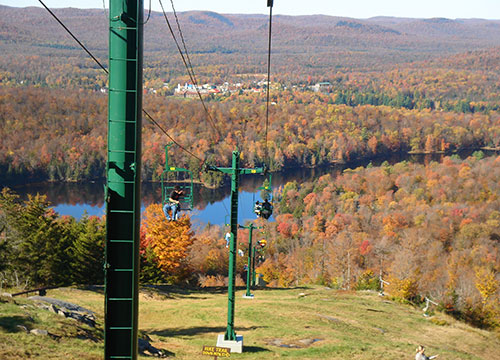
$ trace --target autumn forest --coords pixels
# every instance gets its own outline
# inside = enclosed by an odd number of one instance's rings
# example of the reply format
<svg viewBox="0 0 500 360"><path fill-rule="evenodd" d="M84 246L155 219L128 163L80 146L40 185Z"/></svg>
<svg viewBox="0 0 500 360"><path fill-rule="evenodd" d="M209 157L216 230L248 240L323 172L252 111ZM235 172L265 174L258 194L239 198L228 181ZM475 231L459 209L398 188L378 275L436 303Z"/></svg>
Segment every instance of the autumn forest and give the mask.
<svg viewBox="0 0 500 360"><path fill-rule="evenodd" d="M427 295L439 303L439 309L482 328L500 329L500 138L500 22L491 20L408 19L380 18L361 20L320 16L277 16L270 93L269 129L265 135L266 96L262 82L266 68L266 17L254 15L223 15L207 12L188 12L179 15L199 84L227 85L228 91L203 95L209 116L197 98L179 95L174 89L190 81L164 27L163 17L154 12L145 30L144 108L187 152L175 147L169 161L192 170L196 181L213 188L225 180L202 171L201 162L228 167L233 149L239 147L243 166L254 167L267 163L273 172L300 167L327 167L342 163L347 168L337 177L328 174L311 183L291 182L274 190L275 222L258 221L268 245L259 260L258 269L269 286L285 287L316 283L344 290L379 290L379 275L389 283L386 290L393 298L419 305ZM107 132L107 75L38 8L16 10L0 5L0 49L0 182L2 186L39 181L85 182L105 179ZM15 276L30 285L97 283L101 280L105 220L88 216L79 220L54 213L43 194L23 201L5 186L0 195L0 270L3 281L14 283ZM141 226L141 281L148 283L166 282L199 286L221 286L226 282L228 256L222 226L210 225L194 230L187 215L176 223L166 222L159 204L148 205ZM107 61L106 20L101 10L60 9L56 12L106 65ZM164 165L164 147L170 139L145 117L143 121L142 180L159 181ZM409 162L352 168L353 161L387 158L392 154L443 154L442 160L416 164ZM239 276L244 277L244 257L237 264ZM473 155L463 159L456 155L465 149ZM240 236L245 239L249 232L241 229ZM90 32L86 22L96 24ZM215 36L205 42L208 31ZM35 269L33 261L43 264Z"/></svg>

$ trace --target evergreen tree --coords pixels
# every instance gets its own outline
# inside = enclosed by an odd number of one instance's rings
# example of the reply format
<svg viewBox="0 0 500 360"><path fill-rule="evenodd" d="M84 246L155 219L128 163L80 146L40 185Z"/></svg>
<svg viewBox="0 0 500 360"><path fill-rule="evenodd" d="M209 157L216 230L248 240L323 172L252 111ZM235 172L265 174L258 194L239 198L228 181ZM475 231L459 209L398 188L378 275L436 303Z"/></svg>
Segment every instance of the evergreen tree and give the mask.
<svg viewBox="0 0 500 360"><path fill-rule="evenodd" d="M8 189L3 189L0 198L0 204L3 215L8 225L8 245L11 249L9 265L11 271L15 271L21 278L32 286L45 285L64 285L70 283L70 261L72 240L70 235L58 221L58 217L54 210L50 208L45 196L30 196L23 204L18 202L18 196Z"/></svg>
<svg viewBox="0 0 500 360"><path fill-rule="evenodd" d="M140 259L140 271L139 280L141 284L153 284L165 282L166 275L163 273L158 264L158 260L156 255L151 247L147 247L141 250Z"/></svg>
<svg viewBox="0 0 500 360"><path fill-rule="evenodd" d="M84 216L77 224L76 230L74 234L74 239L72 253L72 282L79 284L103 284L104 276L104 248L106 232L105 223L103 219L94 216L90 217Z"/></svg>

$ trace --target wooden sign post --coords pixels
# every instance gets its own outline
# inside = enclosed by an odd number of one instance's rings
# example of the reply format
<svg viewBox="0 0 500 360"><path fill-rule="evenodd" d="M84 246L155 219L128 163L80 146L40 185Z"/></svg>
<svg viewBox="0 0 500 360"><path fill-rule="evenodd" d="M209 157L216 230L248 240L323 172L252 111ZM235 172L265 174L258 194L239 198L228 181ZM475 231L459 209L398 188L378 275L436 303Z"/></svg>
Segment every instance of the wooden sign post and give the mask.
<svg viewBox="0 0 500 360"><path fill-rule="evenodd" d="M213 356L214 356L214 360L217 360L218 357L230 357L231 350L228 348L213 346L204 346L203 348L202 355Z"/></svg>

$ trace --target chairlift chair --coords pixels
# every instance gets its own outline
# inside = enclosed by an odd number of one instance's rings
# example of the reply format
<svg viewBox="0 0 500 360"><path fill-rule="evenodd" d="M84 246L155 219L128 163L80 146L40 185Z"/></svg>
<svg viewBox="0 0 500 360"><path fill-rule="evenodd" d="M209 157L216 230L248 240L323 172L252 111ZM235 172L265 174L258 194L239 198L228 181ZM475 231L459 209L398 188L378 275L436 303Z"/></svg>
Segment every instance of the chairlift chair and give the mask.
<svg viewBox="0 0 500 360"><path fill-rule="evenodd" d="M193 174L191 170L173 166L169 166L168 161L168 148L174 143L170 143L165 146L165 169L161 175L162 202L162 206L169 202L170 195L176 186L179 186L180 190L184 193L180 200L179 210L190 211L194 209L193 192Z"/></svg>
<svg viewBox="0 0 500 360"><path fill-rule="evenodd" d="M266 219L266 220L270 218L273 212L273 207L272 203L273 199L272 184L272 175L273 174L269 173L268 183L266 186L265 181L263 185L256 189L261 191L260 196L263 202L255 201L255 193L254 196L254 212L260 217Z"/></svg>

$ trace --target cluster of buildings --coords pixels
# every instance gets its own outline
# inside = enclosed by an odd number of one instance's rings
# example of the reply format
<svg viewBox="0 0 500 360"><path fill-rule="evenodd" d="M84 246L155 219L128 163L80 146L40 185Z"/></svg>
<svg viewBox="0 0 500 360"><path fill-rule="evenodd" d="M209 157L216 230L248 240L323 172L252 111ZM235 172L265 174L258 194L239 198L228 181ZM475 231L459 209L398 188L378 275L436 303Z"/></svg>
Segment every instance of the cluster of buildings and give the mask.
<svg viewBox="0 0 500 360"><path fill-rule="evenodd" d="M219 85L209 83L201 85L194 85L190 83L185 83L184 85L178 84L173 91L169 88L169 83L164 83L162 89L148 88L144 88L144 93L173 95L175 96L189 98L194 98L198 97L198 91L202 96L213 95L221 95L225 96L237 93L239 94L254 93L262 93L266 91L267 85L267 80L265 79L260 81L255 81L250 84L236 83L231 83L225 82ZM318 92L329 92L332 90L332 86L330 82L320 82L313 85L296 85L292 86L293 90L311 91ZM287 89L287 87L279 83L271 83L271 89ZM104 93L108 92L108 88L101 88L100 91Z"/></svg>
<svg viewBox="0 0 500 360"><path fill-rule="evenodd" d="M238 93L242 94L247 93L260 93L265 91L267 87L267 80L263 80L258 82L254 82L250 85L239 83L230 84L226 82L221 85L205 84L196 86L187 82L184 85L178 84L174 91L174 95L186 97L198 97L197 89L201 95L227 95L233 93ZM320 82L313 85L307 86L306 89L316 92L330 92L332 88L331 82ZM271 89L276 88L282 88L281 84L273 83L271 85Z"/></svg>
<svg viewBox="0 0 500 360"><path fill-rule="evenodd" d="M208 84L198 85L198 86L188 83L183 84L185 85L178 84L174 91L174 95L186 97L198 97L198 92L202 95L225 95L233 93L257 93L264 92L266 88L267 84L264 80L253 84L249 86L241 83L230 84L226 82L220 85Z"/></svg>

